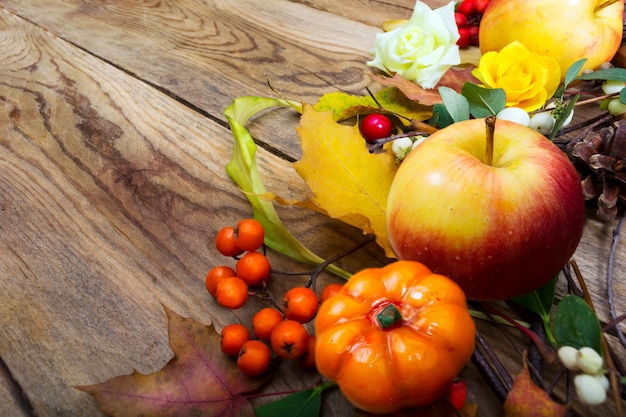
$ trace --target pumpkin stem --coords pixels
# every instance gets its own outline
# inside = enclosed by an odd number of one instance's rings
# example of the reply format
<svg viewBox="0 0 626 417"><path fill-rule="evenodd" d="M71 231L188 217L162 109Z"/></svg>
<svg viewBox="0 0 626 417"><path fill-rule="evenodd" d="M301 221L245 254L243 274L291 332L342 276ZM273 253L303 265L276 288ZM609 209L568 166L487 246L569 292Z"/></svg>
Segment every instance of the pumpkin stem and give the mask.
<svg viewBox="0 0 626 417"><path fill-rule="evenodd" d="M376 318L381 328L384 329L388 328L392 326L402 319L402 315L398 309L394 304L389 304L381 311L377 314Z"/></svg>

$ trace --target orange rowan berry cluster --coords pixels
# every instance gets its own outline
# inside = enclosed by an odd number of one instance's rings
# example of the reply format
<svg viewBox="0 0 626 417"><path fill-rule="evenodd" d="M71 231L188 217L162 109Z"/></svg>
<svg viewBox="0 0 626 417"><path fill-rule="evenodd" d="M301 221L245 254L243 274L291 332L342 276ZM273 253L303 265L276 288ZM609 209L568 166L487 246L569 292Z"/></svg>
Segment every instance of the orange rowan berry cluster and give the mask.
<svg viewBox="0 0 626 417"><path fill-rule="evenodd" d="M244 219L239 221L235 227L230 226L221 228L215 239L216 248L223 256L234 257L237 261L234 270L231 266L222 265L212 268L208 273L205 280L207 290L216 300L218 304L224 307L235 309L242 307L247 301L249 293L249 287L257 287L266 284L270 277L271 266L267 257L257 250L262 249L265 234L263 226L256 219Z"/></svg>
<svg viewBox="0 0 626 417"><path fill-rule="evenodd" d="M250 328L238 323L231 324L223 328L221 335L221 350L226 354L237 358L237 365L244 374L252 376L260 375L268 369L273 357L295 360L305 368L315 368L315 335L311 334L304 325L312 320L316 315L320 302L332 295L341 288L341 284L331 284L324 288L320 299L314 290L306 286L296 286L288 290L284 295L279 306L275 304L261 309L253 315ZM270 263L266 255L258 250L263 249L264 231L263 226L255 219L245 219L239 221L235 227L224 227L218 233L215 240L216 249L224 256L233 257L236 261L235 268L224 265L213 267L208 273L205 281L207 290L216 300L218 304L226 308L237 309L245 304L250 294L250 287L261 287L268 291L267 286L272 272Z"/></svg>

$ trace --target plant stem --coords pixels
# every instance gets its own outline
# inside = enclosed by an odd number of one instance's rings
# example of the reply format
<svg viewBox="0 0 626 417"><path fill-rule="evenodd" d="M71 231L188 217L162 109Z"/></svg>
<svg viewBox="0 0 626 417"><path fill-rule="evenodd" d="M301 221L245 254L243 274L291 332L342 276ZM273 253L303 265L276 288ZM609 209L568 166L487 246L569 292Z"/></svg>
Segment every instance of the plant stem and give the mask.
<svg viewBox="0 0 626 417"><path fill-rule="evenodd" d="M621 384L619 382L615 370L616 368L610 351L608 342L605 334L603 332L601 340L607 367L610 371L609 374L610 384L615 402L616 406L617 416L622 417L623 413L620 398L619 388ZM570 263L572 266L576 276L583 291L585 301L587 302L593 312L596 313L591 297L579 268L575 260L571 260Z"/></svg>
<svg viewBox="0 0 626 417"><path fill-rule="evenodd" d="M506 320L529 337L536 347L538 351L544 359L548 364L552 364L556 362L557 358L556 353L541 340L536 333L525 327L520 325L514 320L504 314L492 306L485 303L482 304L483 309L484 308L488 311Z"/></svg>
<svg viewBox="0 0 626 417"><path fill-rule="evenodd" d="M306 286L310 288L315 291L315 289L317 278L326 267L331 264L349 255L365 246L370 243L376 240L376 235L369 235L366 239L359 243L355 246L338 255L331 258L325 261L320 264L311 272L310 276L311 276ZM346 280L350 278L347 276Z"/></svg>
<svg viewBox="0 0 626 417"><path fill-rule="evenodd" d="M614 300L613 275L616 251L619 243L621 231L626 217L622 212L617 225L613 231L612 243L610 252L609 254L607 272L607 278L608 298L610 314L612 320L616 320L617 315L616 313ZM619 326L615 326L615 330L622 345L626 347L626 337Z"/></svg>
<svg viewBox="0 0 626 417"><path fill-rule="evenodd" d="M485 118L486 128L486 164L492 167L493 163L493 151L494 143L495 129L496 117L492 115Z"/></svg>

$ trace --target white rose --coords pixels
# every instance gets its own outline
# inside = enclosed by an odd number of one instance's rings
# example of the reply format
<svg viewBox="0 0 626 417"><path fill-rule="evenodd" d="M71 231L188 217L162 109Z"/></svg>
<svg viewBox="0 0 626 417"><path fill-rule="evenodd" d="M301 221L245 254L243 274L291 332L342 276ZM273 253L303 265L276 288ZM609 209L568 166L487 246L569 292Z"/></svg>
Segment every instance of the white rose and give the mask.
<svg viewBox="0 0 626 417"><path fill-rule="evenodd" d="M451 66L461 64L460 56L457 42L459 35L454 16L455 2L451 2L446 6L433 10L421 1L417 1L413 14L407 25L376 36L373 53L375 58L366 64L377 68L389 74L397 73L407 79L415 82L423 88L428 89L434 88L444 74Z"/></svg>

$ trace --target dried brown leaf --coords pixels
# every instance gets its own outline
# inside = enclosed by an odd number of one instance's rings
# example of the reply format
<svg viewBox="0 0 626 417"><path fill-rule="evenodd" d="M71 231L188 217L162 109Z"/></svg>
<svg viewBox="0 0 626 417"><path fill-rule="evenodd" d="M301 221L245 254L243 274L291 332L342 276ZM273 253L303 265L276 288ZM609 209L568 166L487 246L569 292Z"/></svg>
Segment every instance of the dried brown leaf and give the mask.
<svg viewBox="0 0 626 417"><path fill-rule="evenodd" d="M523 370L516 378L512 388L504 404L505 417L565 417L569 407L554 402L546 392L538 386L532 382L529 372L526 357L524 354L523 363Z"/></svg>
<svg viewBox="0 0 626 417"><path fill-rule="evenodd" d="M135 371L131 374L115 377L105 382L76 388L90 394L95 398L103 412L113 417L157 416L161 417L178 416L226 417L255 416L253 408L243 394L256 390L263 384L264 379L254 379L247 377L241 373L232 359L221 353L220 346L220 337L213 327L204 325L189 318L182 318L169 309L165 308L168 319L169 341L175 356L162 369L148 376Z"/></svg>
<svg viewBox="0 0 626 417"><path fill-rule="evenodd" d="M440 86L446 86L460 93L463 86L466 82L471 82L477 84L481 84L471 73L473 66L465 66L463 67L454 67L448 70L436 86L432 89L424 89L415 83L404 78L397 74L392 77L376 76L372 76L374 80L383 85L397 87L405 96L411 100L417 101L421 104L429 106L436 104L443 103L437 89Z"/></svg>

